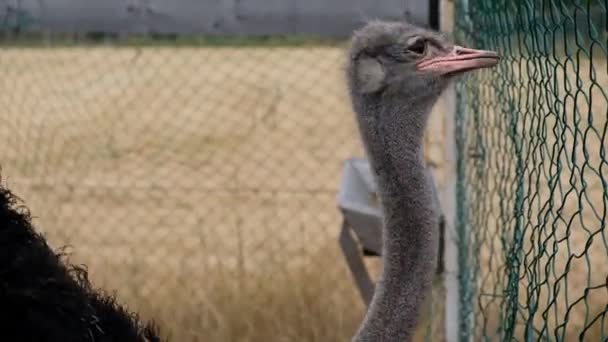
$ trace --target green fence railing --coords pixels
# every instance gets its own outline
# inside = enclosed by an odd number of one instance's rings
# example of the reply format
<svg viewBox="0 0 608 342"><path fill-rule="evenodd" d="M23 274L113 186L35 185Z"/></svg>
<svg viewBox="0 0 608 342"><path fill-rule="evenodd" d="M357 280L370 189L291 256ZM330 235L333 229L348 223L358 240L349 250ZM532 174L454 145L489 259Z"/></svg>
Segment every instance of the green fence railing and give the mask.
<svg viewBox="0 0 608 342"><path fill-rule="evenodd" d="M504 58L499 68L478 73L456 87L458 106L456 133L458 151L457 220L456 224L460 247L460 340L489 341L608 341L608 123L607 0L471 0L457 2L455 37L462 43L500 51Z"/></svg>

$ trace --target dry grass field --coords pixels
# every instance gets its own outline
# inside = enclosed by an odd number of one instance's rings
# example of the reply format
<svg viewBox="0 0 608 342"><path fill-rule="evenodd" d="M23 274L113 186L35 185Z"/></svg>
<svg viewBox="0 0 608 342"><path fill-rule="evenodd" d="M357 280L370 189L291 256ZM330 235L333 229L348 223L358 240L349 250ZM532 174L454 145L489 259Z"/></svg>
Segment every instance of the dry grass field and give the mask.
<svg viewBox="0 0 608 342"><path fill-rule="evenodd" d="M167 335L177 341L346 341L354 332L364 309L336 242L341 220L335 201L343 159L362 154L342 78L342 49L338 47L250 47L246 48L140 47L39 47L35 48L3 48L0 53L0 157L5 181L29 204L38 224L56 247L67 245L73 262L87 264L95 284L117 292L120 298L147 317L157 318ZM432 315L439 318L441 306L434 305ZM429 331L423 322L420 336ZM433 329L438 329L441 320L435 319Z"/></svg>

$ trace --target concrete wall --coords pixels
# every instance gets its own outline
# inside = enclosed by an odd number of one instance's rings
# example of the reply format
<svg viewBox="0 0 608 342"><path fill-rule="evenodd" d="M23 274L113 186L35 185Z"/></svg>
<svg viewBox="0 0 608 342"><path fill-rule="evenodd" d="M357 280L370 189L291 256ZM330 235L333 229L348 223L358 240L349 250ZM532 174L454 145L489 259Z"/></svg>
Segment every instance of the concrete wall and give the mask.
<svg viewBox="0 0 608 342"><path fill-rule="evenodd" d="M148 32L181 34L254 35L269 35L273 34L294 35L314 35L330 37L341 37L347 35L364 20L372 18L389 19L398 19L406 17L415 22L427 25L431 20L431 8L436 8L437 0L385 0L381 2L374 0L213 0L114 0L92 1L70 0L0 0L0 24L3 30L35 31L42 30L65 32Z"/></svg>

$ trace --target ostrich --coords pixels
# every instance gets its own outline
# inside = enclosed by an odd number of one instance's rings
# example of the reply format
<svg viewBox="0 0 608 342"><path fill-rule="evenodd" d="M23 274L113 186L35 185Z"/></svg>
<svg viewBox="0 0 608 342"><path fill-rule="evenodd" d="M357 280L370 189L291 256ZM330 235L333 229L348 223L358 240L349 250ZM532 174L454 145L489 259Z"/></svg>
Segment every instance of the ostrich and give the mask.
<svg viewBox="0 0 608 342"><path fill-rule="evenodd" d="M45 342L160 342L155 324L142 322L138 316L117 303L114 297L91 287L86 271L83 267L71 265L65 261L62 255L54 253L42 235L35 231L28 210L14 194L0 184L0 341Z"/></svg>
<svg viewBox="0 0 608 342"><path fill-rule="evenodd" d="M451 79L467 71L495 66L500 59L496 52L470 49L454 45L441 34L403 22L387 22L373 21L353 33L346 71L349 91L359 130L377 184L385 218L383 229L383 269L365 317L352 341L358 342L395 341L408 341L413 333L425 294L431 285L436 260L438 241L437 223L438 214L433 206L432 190L423 160L423 133L430 110Z"/></svg>

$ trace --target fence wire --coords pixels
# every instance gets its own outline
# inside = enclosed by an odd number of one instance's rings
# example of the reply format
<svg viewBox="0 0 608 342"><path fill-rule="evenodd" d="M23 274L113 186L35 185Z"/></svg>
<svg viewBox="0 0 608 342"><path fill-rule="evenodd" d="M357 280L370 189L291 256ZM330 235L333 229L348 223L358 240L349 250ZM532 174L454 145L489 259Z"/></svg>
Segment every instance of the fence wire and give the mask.
<svg viewBox="0 0 608 342"><path fill-rule="evenodd" d="M284 39L208 38L201 37L166 39L137 36L116 37L67 35L43 37L19 34L19 30L5 29L0 48L0 163L5 182L29 205L38 225L55 248L66 246L72 262L87 264L94 285L116 292L121 302L159 322L165 336L176 341L346 341L354 334L365 310L338 246L337 237L342 220L335 202L344 159L363 154L345 86L343 72L345 44ZM419 337L432 336L441 330L441 321L422 321ZM441 317L441 296L436 295L431 316ZM377 262L368 265L377 270Z"/></svg>
<svg viewBox="0 0 608 342"><path fill-rule="evenodd" d="M499 69L477 73L457 87L458 110L456 134L459 154L457 187L460 282L461 340L472 338L476 341L608 341L608 154L608 123L607 2L599 0L520 0L514 1L471 0L457 2L456 35L460 42L500 51L504 58Z"/></svg>
<svg viewBox="0 0 608 342"><path fill-rule="evenodd" d="M0 122L3 174L7 182L30 205L39 225L55 247L70 246L71 260L88 265L95 284L117 292L122 301L161 323L163 329L174 341L344 341L354 330L363 309L337 246L336 237L341 223L335 202L342 161L360 150L347 99L341 88L341 49L334 46L293 47L271 46L174 46L169 42L89 44L69 38L24 41L17 36L5 44L0 54Z"/></svg>

